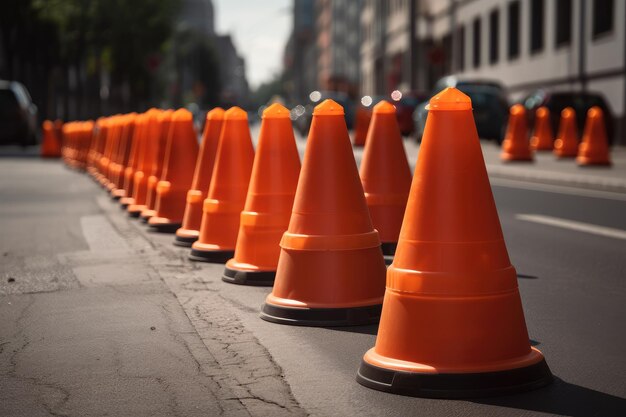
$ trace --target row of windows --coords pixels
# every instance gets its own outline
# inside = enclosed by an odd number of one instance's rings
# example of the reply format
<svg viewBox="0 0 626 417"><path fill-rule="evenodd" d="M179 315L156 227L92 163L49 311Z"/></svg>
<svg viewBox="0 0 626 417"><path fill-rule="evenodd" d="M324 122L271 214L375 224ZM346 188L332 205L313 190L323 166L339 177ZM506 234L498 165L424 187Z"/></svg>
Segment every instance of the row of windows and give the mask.
<svg viewBox="0 0 626 417"><path fill-rule="evenodd" d="M529 45L530 54L535 54L543 51L545 44L545 0L530 0ZM555 0L555 19L554 23L555 47L570 45L572 37L572 21L573 15L572 0ZM507 60L515 60L520 54L521 0L515 0L508 3L506 7L507 41ZM614 0L593 0L592 17L592 38L595 39L613 31L614 20L613 16L614 6ZM495 8L488 14L489 47L488 52L489 64L496 64L499 60L500 8ZM481 47L482 22L481 17L476 17L471 24L472 28L472 66L477 69L481 63L482 54ZM464 70L464 59L465 27L461 26L457 30L457 38L460 46L457 50L457 60L460 72Z"/></svg>

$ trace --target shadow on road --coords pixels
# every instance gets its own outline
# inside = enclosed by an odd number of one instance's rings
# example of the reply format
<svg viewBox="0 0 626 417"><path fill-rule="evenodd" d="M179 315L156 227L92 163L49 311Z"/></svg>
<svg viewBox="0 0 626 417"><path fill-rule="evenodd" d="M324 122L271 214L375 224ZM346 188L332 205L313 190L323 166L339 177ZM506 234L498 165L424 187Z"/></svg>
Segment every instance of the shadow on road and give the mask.
<svg viewBox="0 0 626 417"><path fill-rule="evenodd" d="M517 273L517 278L528 279L538 279L538 277L537 276L522 274Z"/></svg>
<svg viewBox="0 0 626 417"><path fill-rule="evenodd" d="M542 412L575 417L600 416L626 416L626 399L604 393L566 382L556 377L554 382L547 387L526 393L486 399L475 400L471 402L537 412Z"/></svg>
<svg viewBox="0 0 626 417"><path fill-rule="evenodd" d="M348 332L353 333L376 335L378 330L378 324L371 324L373 325L354 326L332 327L324 327L329 330Z"/></svg>

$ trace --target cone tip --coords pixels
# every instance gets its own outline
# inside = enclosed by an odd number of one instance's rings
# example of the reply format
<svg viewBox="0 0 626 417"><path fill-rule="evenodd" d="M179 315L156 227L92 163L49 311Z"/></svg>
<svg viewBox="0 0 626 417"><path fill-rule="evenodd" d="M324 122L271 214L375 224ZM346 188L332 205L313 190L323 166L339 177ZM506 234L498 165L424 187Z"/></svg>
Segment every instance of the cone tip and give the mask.
<svg viewBox="0 0 626 417"><path fill-rule="evenodd" d="M331 99L326 99L321 103L314 108L313 116L329 116L344 115L344 111L343 107L333 100Z"/></svg>
<svg viewBox="0 0 626 417"><path fill-rule="evenodd" d="M521 104L516 104L510 107L510 115L513 116L521 116L525 114L525 107Z"/></svg>
<svg viewBox="0 0 626 417"><path fill-rule="evenodd" d="M548 117L550 113L548 108L544 106L540 106L536 111L536 117L540 118L544 118Z"/></svg>
<svg viewBox="0 0 626 417"><path fill-rule="evenodd" d="M192 114L189 110L182 108L175 111L172 116L172 120L175 121L193 121L193 116Z"/></svg>
<svg viewBox="0 0 626 417"><path fill-rule="evenodd" d="M471 100L469 97L454 87L448 87L430 99L427 109L430 111L437 110L449 111L464 110L472 110Z"/></svg>
<svg viewBox="0 0 626 417"><path fill-rule="evenodd" d="M571 118L575 117L575 110L571 107L567 107L561 111L561 117L566 118Z"/></svg>
<svg viewBox="0 0 626 417"><path fill-rule="evenodd" d="M54 127L53 122L49 120L45 120L43 123L43 128L46 129L52 129Z"/></svg>
<svg viewBox="0 0 626 417"><path fill-rule="evenodd" d="M274 118L289 118L290 113L288 109L284 106L279 103L273 103L264 110L262 117L263 119Z"/></svg>
<svg viewBox="0 0 626 417"><path fill-rule="evenodd" d="M396 109L394 105L385 100L383 100L374 106L373 111L374 114L394 114L396 113Z"/></svg>
<svg viewBox="0 0 626 417"><path fill-rule="evenodd" d="M602 109L598 106L592 106L588 111L587 116L590 118L597 118L603 116L603 112Z"/></svg>
<svg viewBox="0 0 626 417"><path fill-rule="evenodd" d="M207 113L206 118L206 120L222 120L224 117L224 113L225 113L224 109L223 109L219 107L215 107Z"/></svg>
<svg viewBox="0 0 626 417"><path fill-rule="evenodd" d="M247 114L244 110L237 106L233 106L224 113L224 118L228 120L247 120Z"/></svg>

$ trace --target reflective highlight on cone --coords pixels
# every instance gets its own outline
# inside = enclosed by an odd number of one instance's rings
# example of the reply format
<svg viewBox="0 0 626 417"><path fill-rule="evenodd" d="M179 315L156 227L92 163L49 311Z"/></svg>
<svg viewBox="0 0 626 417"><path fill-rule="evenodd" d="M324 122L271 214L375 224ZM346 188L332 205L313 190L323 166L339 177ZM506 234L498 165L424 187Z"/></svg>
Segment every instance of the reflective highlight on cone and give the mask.
<svg viewBox="0 0 626 417"><path fill-rule="evenodd" d="M300 162L288 109L276 102L264 110L260 133L244 210L241 212L239 228L234 257L226 263L225 271L222 279L227 282L248 285L273 285L280 252L279 243L288 226L300 169Z"/></svg>
<svg viewBox="0 0 626 417"><path fill-rule="evenodd" d="M471 100L455 88L447 88L432 99L395 258L387 273L387 285L376 345L365 354L356 381L370 388L405 395L449 398L478 397L532 389L549 383L552 377L541 353L530 345L514 269L509 260L489 182L471 109Z"/></svg>
<svg viewBox="0 0 626 417"><path fill-rule="evenodd" d="M215 165L207 198L203 204L203 213L198 240L193 243L189 258L193 260L222 263L233 257L235 248L240 219L240 214L244 207L254 156L254 150L252 145L246 112L238 107L233 107L224 113L224 124L220 136Z"/></svg>
<svg viewBox="0 0 626 417"><path fill-rule="evenodd" d="M535 113L535 123L532 137L530 142L532 150L543 151L552 150L554 145L554 138L550 118L550 112L548 108L542 106L537 109Z"/></svg>
<svg viewBox="0 0 626 417"><path fill-rule="evenodd" d="M373 228L353 155L342 106L331 100L326 100L315 108L289 226L280 243L281 250L273 289L262 308L261 317L266 320L284 324L335 326L373 323L378 321L384 288L385 267L378 232Z"/></svg>
<svg viewBox="0 0 626 417"><path fill-rule="evenodd" d="M524 106L520 104L511 106L506 134L502 146L501 159L504 161L531 161L533 158L528 138L528 131L526 113Z"/></svg>
<svg viewBox="0 0 626 417"><path fill-rule="evenodd" d="M128 164L124 171L124 176L123 195L122 193L119 201L122 209L126 209L129 205L134 204L134 179L135 173L139 166L143 151L145 147L145 141L147 118L145 114L138 114L135 120L135 127L133 133L133 137Z"/></svg>
<svg viewBox="0 0 626 417"><path fill-rule="evenodd" d="M220 108L215 108L207 113L204 130L197 161L196 160L194 175L191 187L188 191L186 197L186 204L181 228L176 231L176 235L174 243L179 246L190 247L194 241L198 239L200 226L202 217L202 206L210 184L219 142L219 138L223 124L224 114L224 110Z"/></svg>
<svg viewBox="0 0 626 417"><path fill-rule="evenodd" d="M568 107L561 112L561 116L557 138L554 143L553 154L559 158L576 157L578 152L578 131L576 123L576 114L574 108Z"/></svg>
<svg viewBox="0 0 626 417"><path fill-rule="evenodd" d="M396 116L395 106L386 101L382 101L374 107L360 169L360 176L373 225L381 236L383 255L394 255L396 247L412 178Z"/></svg>
<svg viewBox="0 0 626 417"><path fill-rule="evenodd" d="M579 147L576 161L580 166L589 165L611 165L604 117L602 109L594 105L587 113L587 118L585 124L585 128L582 141Z"/></svg>
<svg viewBox="0 0 626 417"><path fill-rule="evenodd" d="M148 224L157 231L174 233L181 225L185 207L185 196L191 185L198 153L199 146L191 112L185 109L179 109L173 113L168 137L162 176L156 187L156 194L155 215L149 219Z"/></svg>

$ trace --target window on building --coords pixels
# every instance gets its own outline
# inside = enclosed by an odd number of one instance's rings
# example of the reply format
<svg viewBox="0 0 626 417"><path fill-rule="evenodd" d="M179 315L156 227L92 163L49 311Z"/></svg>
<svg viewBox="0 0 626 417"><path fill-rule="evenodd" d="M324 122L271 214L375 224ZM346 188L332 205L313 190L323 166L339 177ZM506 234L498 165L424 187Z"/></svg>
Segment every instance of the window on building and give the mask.
<svg viewBox="0 0 626 417"><path fill-rule="evenodd" d="M531 0L530 5L530 53L538 53L544 48L544 0Z"/></svg>
<svg viewBox="0 0 626 417"><path fill-rule="evenodd" d="M512 60L518 57L520 52L520 38L519 34L520 24L520 0L509 3L508 8L508 59Z"/></svg>
<svg viewBox="0 0 626 417"><path fill-rule="evenodd" d="M594 0L593 5L593 23L592 30L594 38L612 32L613 28L613 20L614 4L613 0Z"/></svg>
<svg viewBox="0 0 626 417"><path fill-rule="evenodd" d="M457 54L456 64L459 72L464 71L465 67L465 27L461 25L457 29L457 40L456 38L457 46L456 48Z"/></svg>
<svg viewBox="0 0 626 417"><path fill-rule="evenodd" d="M476 17L473 23L473 64L474 68L478 68L480 66L481 56L481 24L480 17Z"/></svg>
<svg viewBox="0 0 626 417"><path fill-rule="evenodd" d="M555 43L557 47L570 44L571 40L572 18L572 0L557 0L556 5Z"/></svg>
<svg viewBox="0 0 626 417"><path fill-rule="evenodd" d="M489 42L489 59L491 64L497 63L499 56L499 10L495 9L490 12L489 18L489 29L490 33Z"/></svg>

